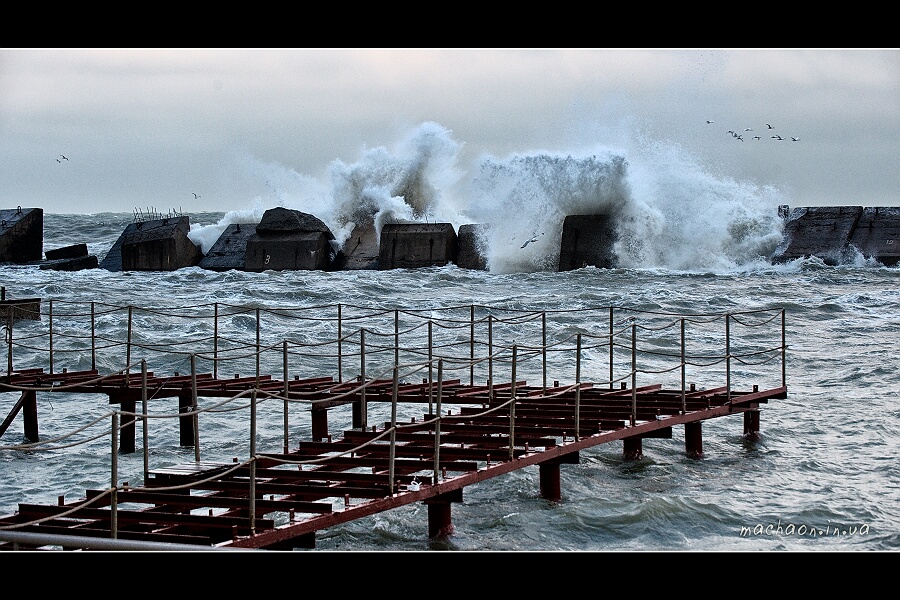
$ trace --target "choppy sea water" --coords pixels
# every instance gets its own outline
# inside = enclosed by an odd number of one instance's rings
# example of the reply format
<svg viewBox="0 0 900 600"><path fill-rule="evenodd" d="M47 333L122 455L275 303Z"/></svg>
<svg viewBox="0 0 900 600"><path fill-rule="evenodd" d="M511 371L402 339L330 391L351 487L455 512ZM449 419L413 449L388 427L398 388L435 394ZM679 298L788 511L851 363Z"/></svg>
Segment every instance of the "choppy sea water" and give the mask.
<svg viewBox="0 0 900 600"><path fill-rule="evenodd" d="M581 464L561 466L561 502L541 499L536 466L465 488L463 502L452 506L453 535L442 541L427 540L427 508L419 503L318 532L316 549L329 551L820 551L895 550L900 548L900 406L900 268L867 263L832 267L810 258L777 267L760 263L729 269L622 268L496 273L447 267L394 271L220 273L191 268L159 273L128 273L93 270L73 272L45 271L32 266L0 265L7 298L40 297L61 312L68 302L151 308L189 307L216 302L236 306L285 308L344 305L385 309L429 309L473 305L520 310L572 311L571 319L559 327L604 330L606 323L576 322L583 308L614 306L664 313L696 314L785 309L787 398L762 405L759 440L744 440L740 415L704 421L702 459L686 457L683 428L674 428L672 440L644 440L641 460L624 460L621 443L605 444L581 453ZM19 502L54 503L60 494L72 499L110 482L109 435L76 446L58 442L48 451L10 448L23 442L20 414L0 441L0 515L14 512ZM131 220L132 214L67 216L45 215L45 249L88 241L89 251L102 257ZM50 440L109 412L105 397L39 395L40 438ZM202 458L244 456L247 450L246 416L230 420L226 414L201 424ZM195 449L179 447L176 427L153 426L151 465L193 461ZM195 336L197 325L179 323L157 330L155 342L177 348L180 336ZM141 452L119 457L119 479L141 484ZM230 333L250 340L254 335L253 319L237 316L229 320ZM279 451L278 415L260 441ZM84 354L56 359L73 370L91 366ZM549 377L571 382L574 370L564 359ZM19 394L0 393L0 414L7 416ZM192 223L216 224L219 214L192 216ZM295 416L297 437L309 431L301 416ZM189 372L185 361L165 367ZM173 400L155 410L175 412ZM599 355L593 377L604 375ZM99 364L100 370L119 368L116 362Z"/></svg>

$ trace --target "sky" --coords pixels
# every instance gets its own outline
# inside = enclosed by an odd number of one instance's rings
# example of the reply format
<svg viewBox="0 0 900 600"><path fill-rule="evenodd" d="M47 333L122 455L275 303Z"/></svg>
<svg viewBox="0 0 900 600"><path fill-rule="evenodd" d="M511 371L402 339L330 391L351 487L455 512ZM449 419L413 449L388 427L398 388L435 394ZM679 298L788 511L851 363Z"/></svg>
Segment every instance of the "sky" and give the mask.
<svg viewBox="0 0 900 600"><path fill-rule="evenodd" d="M327 187L335 163L352 164L373 147L390 149L423 122L435 123L446 129L461 148L455 167L464 175L477 169L484 156L502 159L514 154L578 152L599 144L632 148L634 141L674 145L714 175L778 189L792 206L900 206L900 49L562 48L417 48L409 49L207 48L1 48L0 53L0 208L40 208L54 214L130 213L136 210L193 212L242 210L254 204L280 206L285 178L309 179Z"/></svg>

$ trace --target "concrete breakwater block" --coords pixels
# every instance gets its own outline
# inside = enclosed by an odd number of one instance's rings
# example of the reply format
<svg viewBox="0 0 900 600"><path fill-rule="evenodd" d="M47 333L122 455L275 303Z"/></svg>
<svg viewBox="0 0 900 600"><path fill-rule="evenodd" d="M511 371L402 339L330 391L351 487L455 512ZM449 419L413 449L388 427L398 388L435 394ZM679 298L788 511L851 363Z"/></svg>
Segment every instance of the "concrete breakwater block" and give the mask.
<svg viewBox="0 0 900 600"><path fill-rule="evenodd" d="M614 244L616 240L616 233L613 219L607 214L594 214L592 215L569 215L564 219L558 267L559 272L591 266L602 268L613 268L616 263L616 257L614 251Z"/></svg>
<svg viewBox="0 0 900 600"><path fill-rule="evenodd" d="M892 266L900 263L900 207L865 207L850 238L850 244L856 248L866 257L870 257L887 266Z"/></svg>
<svg viewBox="0 0 900 600"><path fill-rule="evenodd" d="M175 216L166 218L143 221L129 224L123 233L100 263L100 267L113 271L171 271L187 267L198 266L203 256L200 248L189 239L190 225L189 216Z"/></svg>
<svg viewBox="0 0 900 600"><path fill-rule="evenodd" d="M43 256L43 209L37 208L24 208L18 207L14 209L0 209L0 262L22 264L41 260Z"/></svg>
<svg viewBox="0 0 900 600"><path fill-rule="evenodd" d="M395 223L384 225L381 229L378 270L402 268L417 268L433 266L443 266L457 261L457 235L451 223L421 224L406 224Z"/></svg>
<svg viewBox="0 0 900 600"><path fill-rule="evenodd" d="M476 270L488 270L486 258L481 250L482 245L482 241L487 234L489 227L483 224L464 224L459 227L457 243L457 257L456 264L461 268Z"/></svg>
<svg viewBox="0 0 900 600"><path fill-rule="evenodd" d="M838 265L845 259L850 248L850 239L863 212L862 206L836 206L832 207L800 207L792 209L784 226L783 240L775 250L771 259L771 263L782 263L805 257L817 257L829 265Z"/></svg>
<svg viewBox="0 0 900 600"><path fill-rule="evenodd" d="M256 234L256 224L229 224L200 262L199 267L215 271L240 270L245 270L246 264L246 252L248 240Z"/></svg>
<svg viewBox="0 0 900 600"><path fill-rule="evenodd" d="M78 271L80 270L98 268L99 264L98 258L94 255L89 255L87 245L83 243L45 251L46 260L40 263L40 270Z"/></svg>
<svg viewBox="0 0 900 600"><path fill-rule="evenodd" d="M255 233L247 238L246 249L245 270L256 272L268 270L331 270L337 258L337 252L331 242L335 239L329 228L317 217L294 210L282 208L268 209L255 229Z"/></svg>

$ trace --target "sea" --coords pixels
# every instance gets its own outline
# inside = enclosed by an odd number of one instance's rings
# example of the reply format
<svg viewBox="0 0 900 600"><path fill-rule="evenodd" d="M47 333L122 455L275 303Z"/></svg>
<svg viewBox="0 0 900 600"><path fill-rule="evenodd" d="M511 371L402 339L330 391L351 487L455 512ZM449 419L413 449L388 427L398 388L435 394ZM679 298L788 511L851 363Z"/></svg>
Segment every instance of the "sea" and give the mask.
<svg viewBox="0 0 900 600"><path fill-rule="evenodd" d="M550 336L607 331L608 306L624 318L616 326L713 315L774 315L775 343L780 344L782 310L786 351L768 364L735 366L735 386L751 382L756 371L777 374L760 386L779 385L782 359L788 396L761 405L758 438L745 438L740 414L704 421L702 457L686 454L683 428L674 427L672 439L645 439L640 459L627 460L619 441L581 451L579 464L561 465L561 500L540 497L538 467L526 468L465 488L462 502L452 505L453 534L429 541L426 505L412 504L318 532L314 552L814 552L897 551L900 539L900 266L885 266L862 254L833 265L813 256L773 265L768 259L781 239L780 205L790 204L790 195L775 188L733 180L671 149L650 148L642 154L539 152L483 161L467 182L472 204L463 209L449 190L465 178L451 158L458 149L432 128L424 128L407 151L372 149L352 165L336 161L328 184L297 177L293 189L283 172L278 195L249 198L246 210L190 213L191 237L206 252L229 223L257 221L265 209L281 205L322 217L342 243L360 214L375 215L375 222L490 222L495 224L483 247L488 270L463 269L454 265L395 270L218 272L191 266L168 272L56 271L29 265L0 265L0 278L7 298L42 298L42 321L15 325L17 342L47 326L51 300L59 332L67 330L63 314L94 305L102 335L125 326L129 306L150 326L137 333L153 371L191 373L184 352L167 362L160 356L209 331L209 325L171 317L218 305L233 343L258 344L258 310L305 310L333 316L334 310L384 312L385 332L393 332L398 311L458 311L463 323L472 305L500 316L547 311ZM27 444L20 413L0 440L0 515L13 514L20 502L54 504L61 495L69 500L111 483L110 407L105 396L39 393L38 408L41 445ZM618 266L556 270L563 216L603 211L616 216ZM44 250L82 243L101 260L130 223L158 210L147 207L118 213L44 214ZM247 414L223 412L199 423L202 459L247 457L249 433ZM193 461L196 448L180 446L176 425L152 424L150 468ZM281 451L281 407L263 412L258 451ZM117 456L117 480L141 485L144 465L139 434L137 453ZM313 325L281 320L264 334L272 339L316 338ZM581 379L607 382L605 351L586 351ZM57 351L55 369L90 369L91 354ZM571 383L576 376L572 355L552 363L550 379ZM16 367L48 366L40 351L17 348ZM638 383L677 383L678 372L647 369ZM97 352L100 372L121 370L124 359ZM308 413L292 414L294 440L309 434ZM719 364L690 373L699 382L723 375ZM0 393L0 415L9 414L19 394ZM152 403L160 417L178 412L173 400ZM357 357L344 363L341 377L355 377L361 368ZM273 342L275 357L262 367L280 378L279 346ZM524 323L501 334L527 345ZM337 436L343 424L336 414L329 425ZM531 384L541 373L522 367Z"/></svg>

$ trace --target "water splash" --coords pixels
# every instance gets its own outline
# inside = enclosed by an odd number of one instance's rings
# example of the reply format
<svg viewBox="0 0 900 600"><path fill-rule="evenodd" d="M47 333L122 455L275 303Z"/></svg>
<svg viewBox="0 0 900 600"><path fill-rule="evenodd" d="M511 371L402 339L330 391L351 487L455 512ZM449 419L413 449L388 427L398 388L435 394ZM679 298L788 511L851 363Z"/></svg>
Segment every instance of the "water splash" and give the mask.
<svg viewBox="0 0 900 600"><path fill-rule="evenodd" d="M627 141L624 150L597 145L571 152L553 151L518 153L502 158L481 155L468 170L460 165L463 144L454 139L451 131L436 123L426 122L406 133L393 147L364 148L355 162L333 161L327 174L318 180L277 164L267 164L242 156L242 169L264 182L271 193L256 197L247 209L227 213L219 224L192 229L191 236L206 252L229 223L258 222L267 208L279 206L313 214L328 225L340 245L347 240L356 225L374 225L377 233L385 223L451 223L457 231L465 223L483 224L478 244L491 272L502 273L557 271L564 217L574 214L607 214L615 219L618 237L615 250L621 268L666 268L675 270L724 271L756 264L768 266L768 258L782 238L782 222L777 213L777 206L788 203L781 191L715 174L676 143L637 137Z"/></svg>

